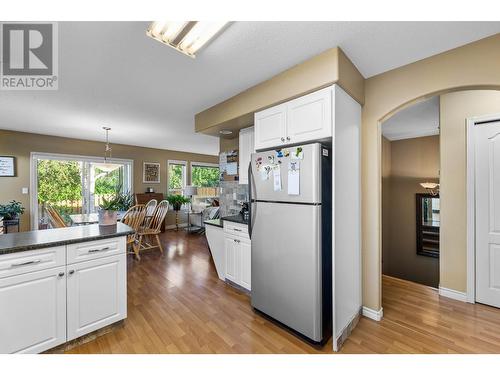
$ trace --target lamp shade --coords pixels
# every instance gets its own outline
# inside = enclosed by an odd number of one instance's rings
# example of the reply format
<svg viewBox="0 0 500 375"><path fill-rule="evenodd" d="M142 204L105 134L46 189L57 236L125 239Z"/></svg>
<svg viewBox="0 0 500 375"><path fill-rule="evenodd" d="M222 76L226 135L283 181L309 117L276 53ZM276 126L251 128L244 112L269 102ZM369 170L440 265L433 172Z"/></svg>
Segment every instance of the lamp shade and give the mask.
<svg viewBox="0 0 500 375"><path fill-rule="evenodd" d="M192 186L188 185L183 189L185 197L186 196L190 196L197 195L197 188L196 186Z"/></svg>

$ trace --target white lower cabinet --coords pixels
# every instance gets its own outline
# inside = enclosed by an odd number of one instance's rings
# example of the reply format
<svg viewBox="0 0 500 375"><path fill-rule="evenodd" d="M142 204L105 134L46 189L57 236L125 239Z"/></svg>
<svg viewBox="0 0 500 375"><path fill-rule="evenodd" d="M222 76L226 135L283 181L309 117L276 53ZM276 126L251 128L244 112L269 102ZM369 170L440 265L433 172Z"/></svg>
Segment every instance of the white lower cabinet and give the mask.
<svg viewBox="0 0 500 375"><path fill-rule="evenodd" d="M0 255L0 353L39 353L123 319L127 317L126 244L125 236L118 238L85 242L85 244L64 246ZM111 255L106 256L105 251Z"/></svg>
<svg viewBox="0 0 500 375"><path fill-rule="evenodd" d="M126 318L126 254L114 256L68 265L67 288L67 314L68 340L71 340Z"/></svg>
<svg viewBox="0 0 500 375"><path fill-rule="evenodd" d="M0 279L0 353L39 353L66 342L66 266L28 273Z"/></svg>
<svg viewBox="0 0 500 375"><path fill-rule="evenodd" d="M225 243L226 275L226 279L250 291L251 289L251 242L247 235L242 234L241 236L225 233Z"/></svg>

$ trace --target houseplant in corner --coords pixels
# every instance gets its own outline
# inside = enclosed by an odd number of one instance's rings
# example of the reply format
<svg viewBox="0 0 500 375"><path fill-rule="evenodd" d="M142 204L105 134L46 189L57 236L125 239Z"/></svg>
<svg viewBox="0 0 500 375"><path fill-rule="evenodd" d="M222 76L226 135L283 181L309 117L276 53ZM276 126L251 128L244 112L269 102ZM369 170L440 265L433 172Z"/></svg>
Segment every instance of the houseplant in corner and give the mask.
<svg viewBox="0 0 500 375"><path fill-rule="evenodd" d="M179 220L178 215L182 205L190 202L189 198L183 196L183 195L172 194L167 196L167 200L172 207L176 214L176 230L178 230L179 226Z"/></svg>
<svg viewBox="0 0 500 375"><path fill-rule="evenodd" d="M6 204L0 206L0 217L3 217L3 223L4 227L13 226L19 226L19 219L20 215L24 213L25 209L20 202L13 200ZM8 232L7 228L5 232Z"/></svg>

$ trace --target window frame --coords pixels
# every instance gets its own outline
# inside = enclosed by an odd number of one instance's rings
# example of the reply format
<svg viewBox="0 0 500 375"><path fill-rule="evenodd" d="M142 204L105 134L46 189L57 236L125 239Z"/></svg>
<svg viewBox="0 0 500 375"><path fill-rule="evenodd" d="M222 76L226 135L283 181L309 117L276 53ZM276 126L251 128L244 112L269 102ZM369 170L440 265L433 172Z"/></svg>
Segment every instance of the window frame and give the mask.
<svg viewBox="0 0 500 375"><path fill-rule="evenodd" d="M215 163L201 162L194 161L190 162L190 177L191 185L193 185L193 167L206 167L215 168L219 169L219 164ZM220 181L217 182L219 182L217 186L215 187L219 187L220 183ZM202 187L203 189L203 186L199 186L197 187Z"/></svg>
<svg viewBox="0 0 500 375"><path fill-rule="evenodd" d="M168 160L167 163L167 194L169 195L180 190L181 195L183 195L183 191L186 186L187 186L187 168L188 164L187 161L179 160ZM183 166L182 185L180 189L170 189L169 185L170 181L170 166L173 165L179 165Z"/></svg>

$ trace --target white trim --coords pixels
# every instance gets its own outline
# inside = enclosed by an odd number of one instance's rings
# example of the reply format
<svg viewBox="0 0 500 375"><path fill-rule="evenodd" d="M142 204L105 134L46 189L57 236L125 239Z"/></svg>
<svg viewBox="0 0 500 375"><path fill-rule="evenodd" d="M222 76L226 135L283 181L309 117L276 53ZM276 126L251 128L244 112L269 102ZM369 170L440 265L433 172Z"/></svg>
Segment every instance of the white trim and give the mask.
<svg viewBox="0 0 500 375"><path fill-rule="evenodd" d="M31 230L38 230L38 203L37 199L38 193L37 185L36 165L35 160L41 159L46 160L60 160L81 161L93 163L103 163L105 158L101 157L80 155L39 152L30 152L30 195L29 199L30 203L30 214ZM128 184L130 193L134 191L134 159L112 158L107 159L110 163L123 164L128 166L129 170L127 174Z"/></svg>
<svg viewBox="0 0 500 375"><path fill-rule="evenodd" d="M188 169L187 171L188 162L184 160L185 161L179 160L167 160L167 182L166 186L167 194L171 194L171 192L177 191L181 190L181 195L184 189L187 185L187 181ZM179 189L169 189L169 171L171 163L173 165L180 165L184 167L182 179L182 187Z"/></svg>
<svg viewBox="0 0 500 375"><path fill-rule="evenodd" d="M192 161L190 163L191 167L194 166L204 167L208 167L219 168L219 164L215 163L202 162Z"/></svg>
<svg viewBox="0 0 500 375"><path fill-rule="evenodd" d="M379 308L381 309L377 311L372 309L365 306L363 306L362 309L362 315L370 319L377 321L381 321L383 317L383 308Z"/></svg>
<svg viewBox="0 0 500 375"><path fill-rule="evenodd" d="M478 123L487 122L491 122L500 120L500 113L494 115L490 115L467 118L466 123L466 135L467 147L466 151L467 159L467 182L466 186L467 192L467 239L466 243L467 247L467 281L466 285L465 301L471 303L475 303L475 137L474 127Z"/></svg>
<svg viewBox="0 0 500 375"><path fill-rule="evenodd" d="M450 289L449 288L439 287L439 295L445 297L463 302L467 302L467 293L462 292Z"/></svg>
<svg viewBox="0 0 500 375"><path fill-rule="evenodd" d="M417 130L399 133L392 135L386 135L382 133L383 136L390 141L394 141L407 139L424 137L429 136L439 135L440 133L440 129L438 128L439 129L421 130Z"/></svg>

